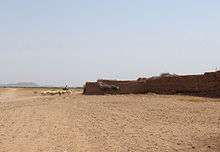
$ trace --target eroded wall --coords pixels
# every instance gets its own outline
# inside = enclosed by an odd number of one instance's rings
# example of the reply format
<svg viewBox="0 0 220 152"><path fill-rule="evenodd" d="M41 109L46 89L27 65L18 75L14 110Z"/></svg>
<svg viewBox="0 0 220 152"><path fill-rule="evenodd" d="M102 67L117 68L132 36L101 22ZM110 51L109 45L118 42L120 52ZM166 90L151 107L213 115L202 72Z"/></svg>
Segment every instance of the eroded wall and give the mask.
<svg viewBox="0 0 220 152"><path fill-rule="evenodd" d="M119 86L120 89L117 91L103 91L98 87L97 82L92 82L86 83L84 94L125 94L134 93L134 94L151 92L161 94L176 94L180 93L182 94L197 95L201 96L220 97L220 71L216 72L214 72L206 73L202 75L193 75L179 76L157 77L142 79L140 80L142 81L128 81L106 80L98 80L98 82L103 82L110 85L115 85Z"/></svg>

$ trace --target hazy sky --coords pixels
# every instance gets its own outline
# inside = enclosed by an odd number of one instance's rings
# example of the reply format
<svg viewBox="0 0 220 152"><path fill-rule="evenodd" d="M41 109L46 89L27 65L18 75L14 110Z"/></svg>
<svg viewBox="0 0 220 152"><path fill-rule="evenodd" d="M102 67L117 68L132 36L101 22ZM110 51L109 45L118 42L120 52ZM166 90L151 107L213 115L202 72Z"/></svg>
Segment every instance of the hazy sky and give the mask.
<svg viewBox="0 0 220 152"><path fill-rule="evenodd" d="M139 77L158 75L163 72L167 72L179 74L192 74L215 70L216 67L220 68L220 0L102 0L0 0L0 83L8 83L26 81L36 82L42 84L47 84L62 85L66 82L73 86L81 85L88 80L95 80L99 78L120 79L135 79Z"/></svg>

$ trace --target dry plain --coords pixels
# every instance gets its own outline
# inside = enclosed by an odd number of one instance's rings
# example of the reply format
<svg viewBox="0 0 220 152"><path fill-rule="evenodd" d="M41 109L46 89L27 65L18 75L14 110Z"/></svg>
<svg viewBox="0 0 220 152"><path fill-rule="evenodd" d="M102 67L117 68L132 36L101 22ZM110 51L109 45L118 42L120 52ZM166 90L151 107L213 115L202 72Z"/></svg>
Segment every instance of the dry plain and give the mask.
<svg viewBox="0 0 220 152"><path fill-rule="evenodd" d="M41 89L30 89L2 88L0 91L0 152L76 152L80 151L95 152L107 152L111 151L126 152L130 151L145 152L177 152L220 152L220 99L216 99L176 95L158 95L154 94L136 95L116 95L94 96L83 96L80 91L74 90L71 95L40 96Z"/></svg>

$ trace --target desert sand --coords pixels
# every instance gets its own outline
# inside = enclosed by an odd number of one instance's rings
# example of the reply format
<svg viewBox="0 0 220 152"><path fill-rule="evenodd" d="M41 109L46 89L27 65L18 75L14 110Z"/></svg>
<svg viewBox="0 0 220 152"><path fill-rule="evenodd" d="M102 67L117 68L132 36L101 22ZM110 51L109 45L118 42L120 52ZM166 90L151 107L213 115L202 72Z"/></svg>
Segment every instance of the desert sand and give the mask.
<svg viewBox="0 0 220 152"><path fill-rule="evenodd" d="M126 152L177 152L220 152L220 99L207 98L176 95L158 95L154 94L132 95L115 95L93 96L83 96L80 91L75 91L70 95L40 96L41 89L30 89L2 88L0 91L0 152L80 152L107 152L111 151Z"/></svg>

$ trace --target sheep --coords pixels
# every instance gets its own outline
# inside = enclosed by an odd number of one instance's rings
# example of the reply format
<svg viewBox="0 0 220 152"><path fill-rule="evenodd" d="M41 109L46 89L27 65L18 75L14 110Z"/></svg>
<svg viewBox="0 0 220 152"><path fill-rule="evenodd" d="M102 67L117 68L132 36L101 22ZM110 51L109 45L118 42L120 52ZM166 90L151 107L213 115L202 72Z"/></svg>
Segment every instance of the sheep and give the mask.
<svg viewBox="0 0 220 152"><path fill-rule="evenodd" d="M52 90L50 91L45 91L41 92L41 95L55 95L59 94L60 95L67 94L71 94L71 91L69 90Z"/></svg>

